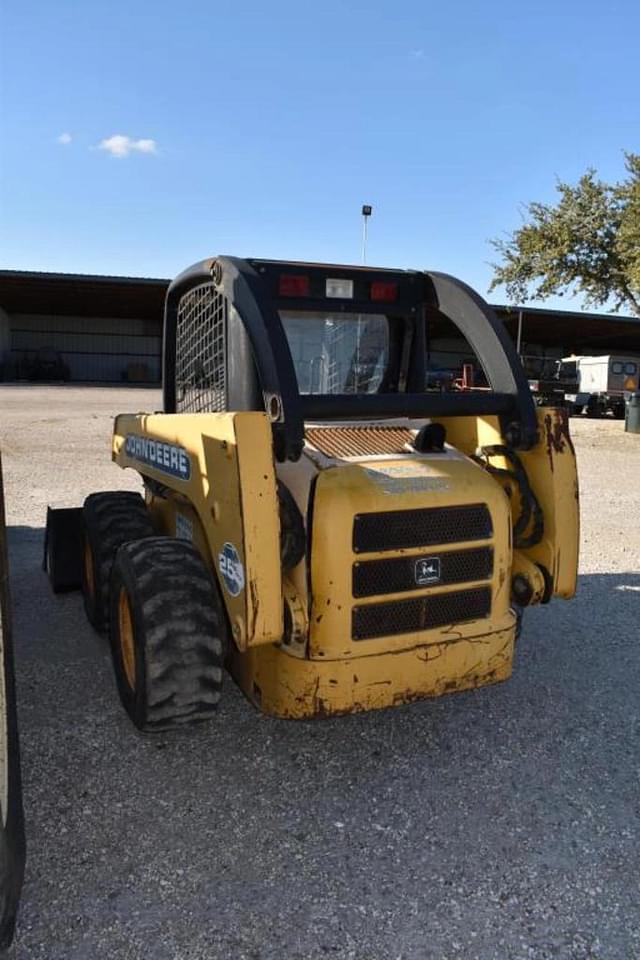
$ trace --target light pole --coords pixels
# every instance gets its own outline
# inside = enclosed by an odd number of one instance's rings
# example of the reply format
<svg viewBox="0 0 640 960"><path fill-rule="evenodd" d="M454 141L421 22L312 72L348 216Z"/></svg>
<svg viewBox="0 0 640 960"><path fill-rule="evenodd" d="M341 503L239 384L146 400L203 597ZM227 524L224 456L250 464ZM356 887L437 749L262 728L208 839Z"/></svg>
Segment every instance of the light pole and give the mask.
<svg viewBox="0 0 640 960"><path fill-rule="evenodd" d="M367 231L368 218L372 215L372 205L362 205L363 229L362 256L362 261L363 265L366 264Z"/></svg>

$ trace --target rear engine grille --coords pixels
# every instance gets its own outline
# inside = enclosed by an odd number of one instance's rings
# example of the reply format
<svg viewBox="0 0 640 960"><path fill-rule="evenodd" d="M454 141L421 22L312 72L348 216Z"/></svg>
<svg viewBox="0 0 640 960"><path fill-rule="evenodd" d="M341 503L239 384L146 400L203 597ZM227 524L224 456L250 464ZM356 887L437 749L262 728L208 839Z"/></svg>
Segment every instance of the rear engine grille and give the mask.
<svg viewBox="0 0 640 960"><path fill-rule="evenodd" d="M354 597L364 597L423 589L429 586L444 584L465 583L489 579L493 571L493 550L489 547L482 548L444 552L433 558L424 555L418 556L356 562L353 566L352 581L352 593ZM439 572L439 577L430 582L420 582L421 571L418 565L424 561L435 559Z"/></svg>
<svg viewBox="0 0 640 960"><path fill-rule="evenodd" d="M354 517L353 534L353 549L355 553L415 548L450 543L490 539L493 532L491 515L485 503L457 506L401 511L359 514Z"/></svg>
<svg viewBox="0 0 640 960"><path fill-rule="evenodd" d="M473 589L412 599L364 605L352 609L352 637L355 641L428 630L454 623L458 623L489 617L491 609L491 587Z"/></svg>
<svg viewBox="0 0 640 960"><path fill-rule="evenodd" d="M405 445L413 442L413 433L407 428L372 426L360 426L356 427L324 427L308 428L305 434L307 441L314 447L328 457L343 458L372 455L399 454L406 452Z"/></svg>

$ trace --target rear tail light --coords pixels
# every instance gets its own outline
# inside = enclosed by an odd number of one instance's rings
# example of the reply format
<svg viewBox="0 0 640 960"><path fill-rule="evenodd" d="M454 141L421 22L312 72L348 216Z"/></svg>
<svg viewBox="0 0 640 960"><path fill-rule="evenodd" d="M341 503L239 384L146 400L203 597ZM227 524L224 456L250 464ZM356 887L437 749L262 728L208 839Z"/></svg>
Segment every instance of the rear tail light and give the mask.
<svg viewBox="0 0 640 960"><path fill-rule="evenodd" d="M308 276L304 275L281 274L279 278L279 295L285 297L305 297L309 296L310 286L310 281Z"/></svg>
<svg viewBox="0 0 640 960"><path fill-rule="evenodd" d="M392 302L397 299L398 289L397 283L385 281L375 281L371 283L370 296L372 301Z"/></svg>

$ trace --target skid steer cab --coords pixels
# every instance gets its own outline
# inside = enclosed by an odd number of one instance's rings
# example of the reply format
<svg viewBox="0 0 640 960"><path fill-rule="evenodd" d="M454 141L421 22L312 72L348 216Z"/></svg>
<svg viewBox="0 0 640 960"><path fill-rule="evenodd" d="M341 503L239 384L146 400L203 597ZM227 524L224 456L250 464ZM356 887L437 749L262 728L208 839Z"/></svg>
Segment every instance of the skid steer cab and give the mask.
<svg viewBox="0 0 640 960"><path fill-rule="evenodd" d="M113 436L113 460L141 476L145 493L92 493L82 508L81 550L71 550L76 574L58 571L64 585L81 579L88 619L99 630L109 632L119 694L133 722L145 731L210 717L218 705L224 670L230 673L250 700L267 713L297 719L385 707L508 679L523 608L575 594L579 523L576 466L565 410L535 407L512 343L486 303L466 285L445 274L218 257L193 265L171 284L166 300L163 357L164 412L117 416ZM431 389L427 359L432 325L443 317L455 324L484 372L488 388L460 390ZM57 524L55 511L50 520L48 567L55 578L58 550L78 512Z"/></svg>

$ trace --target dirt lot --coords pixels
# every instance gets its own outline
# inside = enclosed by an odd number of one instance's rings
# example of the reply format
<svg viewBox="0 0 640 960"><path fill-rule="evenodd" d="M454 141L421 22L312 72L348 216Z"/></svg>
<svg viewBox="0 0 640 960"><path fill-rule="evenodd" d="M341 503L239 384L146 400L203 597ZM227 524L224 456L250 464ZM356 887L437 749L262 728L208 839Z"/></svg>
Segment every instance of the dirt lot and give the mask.
<svg viewBox="0 0 640 960"><path fill-rule="evenodd" d="M136 479L109 463L110 420L116 411L159 408L159 392L146 390L1 386L0 429L6 475L16 627L17 667L29 857L15 956L43 960L197 960L313 960L330 957L340 960L525 960L628 960L640 956L639 850L640 614L640 436L625 435L620 421L572 421L579 462L583 521L580 589L576 600L528 612L512 681L504 685L377 713L317 722L285 722L262 717L228 682L216 723L152 740L136 735L117 702L107 647L86 624L78 594L54 599L39 568L46 503L78 504L92 490L137 486Z"/></svg>

